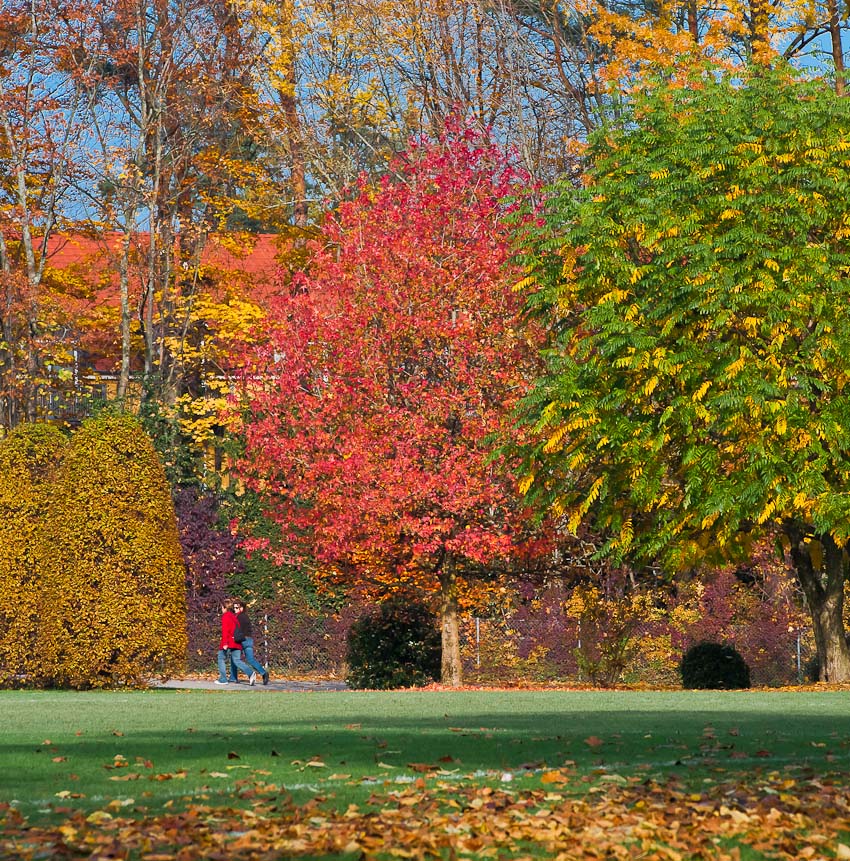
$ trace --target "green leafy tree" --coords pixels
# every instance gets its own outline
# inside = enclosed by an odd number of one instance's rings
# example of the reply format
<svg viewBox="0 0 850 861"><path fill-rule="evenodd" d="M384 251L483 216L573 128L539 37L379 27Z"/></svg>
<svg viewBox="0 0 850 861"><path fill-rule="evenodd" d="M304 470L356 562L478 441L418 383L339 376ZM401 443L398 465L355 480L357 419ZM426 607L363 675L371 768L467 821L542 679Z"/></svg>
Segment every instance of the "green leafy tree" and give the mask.
<svg viewBox="0 0 850 861"><path fill-rule="evenodd" d="M759 533L783 537L809 606L824 681L850 680L850 659L842 618L850 521L850 108L821 81L802 81L780 68L731 80L715 69L694 78L650 87L620 119L591 140L588 186L579 192L566 183L553 190L548 209L528 239L529 305L549 324L548 368L520 414L538 440L526 450L524 490L532 503L558 515L574 530L585 520L606 533L605 550L613 556L663 560L669 571L685 570L708 551L740 555Z"/></svg>

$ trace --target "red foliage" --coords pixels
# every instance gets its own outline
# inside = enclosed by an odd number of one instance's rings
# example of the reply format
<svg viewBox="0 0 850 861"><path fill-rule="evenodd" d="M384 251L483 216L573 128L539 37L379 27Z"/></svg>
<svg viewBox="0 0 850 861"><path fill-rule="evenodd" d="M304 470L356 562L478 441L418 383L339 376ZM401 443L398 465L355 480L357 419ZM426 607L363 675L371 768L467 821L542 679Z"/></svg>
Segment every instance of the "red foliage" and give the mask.
<svg viewBox="0 0 850 861"><path fill-rule="evenodd" d="M512 407L525 390L536 352L517 322L518 303L509 286L518 276L511 268L504 199L521 180L486 139L456 124L440 141L415 144L375 188L362 179L351 198L330 215L314 248L310 269L299 275L275 305L268 347L259 355L246 355L249 414L244 426L246 453L237 468L246 484L264 494L289 543L311 552L329 570L359 583L385 589L405 579L435 590L434 573L449 562L456 568L488 564L515 551L522 533L512 483L499 463L488 463L489 435L505 430Z"/></svg>

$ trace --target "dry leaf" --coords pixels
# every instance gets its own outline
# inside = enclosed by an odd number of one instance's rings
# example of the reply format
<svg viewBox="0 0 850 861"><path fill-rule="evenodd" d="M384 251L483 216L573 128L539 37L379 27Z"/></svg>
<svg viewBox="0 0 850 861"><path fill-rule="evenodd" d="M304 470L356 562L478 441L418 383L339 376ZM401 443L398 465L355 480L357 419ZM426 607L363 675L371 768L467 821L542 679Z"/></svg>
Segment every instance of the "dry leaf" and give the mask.
<svg viewBox="0 0 850 861"><path fill-rule="evenodd" d="M112 815L105 811L97 810L91 813L86 819L87 823L98 825L111 821L113 819Z"/></svg>
<svg viewBox="0 0 850 861"><path fill-rule="evenodd" d="M563 784L569 781L567 779L561 772L552 770L544 772L541 776L541 782L545 784L554 784L552 783Z"/></svg>
<svg viewBox="0 0 850 861"><path fill-rule="evenodd" d="M425 763L408 763L407 767L417 772L426 773L436 771L440 768L436 765Z"/></svg>

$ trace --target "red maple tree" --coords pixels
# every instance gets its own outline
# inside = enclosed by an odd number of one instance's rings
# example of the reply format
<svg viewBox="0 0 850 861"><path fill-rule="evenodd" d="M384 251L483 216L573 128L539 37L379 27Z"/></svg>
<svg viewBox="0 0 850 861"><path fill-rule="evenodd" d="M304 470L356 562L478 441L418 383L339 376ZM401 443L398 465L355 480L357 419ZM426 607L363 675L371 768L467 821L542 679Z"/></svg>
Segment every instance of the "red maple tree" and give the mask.
<svg viewBox="0 0 850 861"><path fill-rule="evenodd" d="M535 367L536 345L518 319L518 300L510 288L519 275L510 262L509 230L504 224L507 194L516 194L524 182L489 140L456 123L438 141L413 144L376 187L362 180L351 197L328 216L308 267L276 302L264 351L250 358L246 384L245 454L237 468L244 482L264 495L271 516L284 527L285 542L313 555L324 574L375 592L414 587L438 598L442 627L444 683L458 685L461 680L457 615L459 585L466 577L518 552L524 530L512 479L502 463L488 460L491 436L508 428L511 410Z"/></svg>

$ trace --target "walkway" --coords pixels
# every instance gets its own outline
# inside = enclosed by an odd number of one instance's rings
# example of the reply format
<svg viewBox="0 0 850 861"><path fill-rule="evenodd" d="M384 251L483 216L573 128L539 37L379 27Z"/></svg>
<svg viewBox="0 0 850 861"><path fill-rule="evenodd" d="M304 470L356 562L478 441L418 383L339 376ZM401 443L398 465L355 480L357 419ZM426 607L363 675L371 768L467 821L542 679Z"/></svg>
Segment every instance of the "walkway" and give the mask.
<svg viewBox="0 0 850 861"><path fill-rule="evenodd" d="M319 692L340 691L349 690L344 682L326 681L310 682L271 678L268 686L263 686L259 679L254 687L248 684L246 679L237 683L232 683L225 685L216 684L214 679L172 679L164 683L156 681L152 682L152 687L174 689L199 690L215 690L225 692Z"/></svg>

